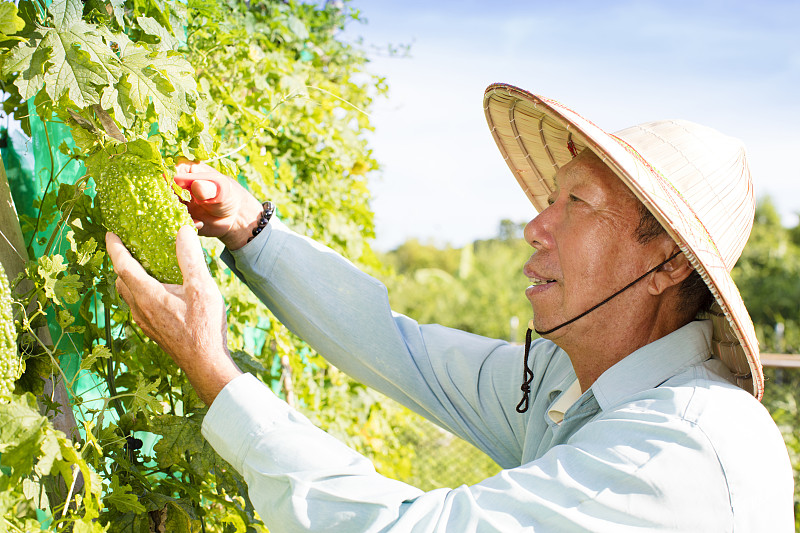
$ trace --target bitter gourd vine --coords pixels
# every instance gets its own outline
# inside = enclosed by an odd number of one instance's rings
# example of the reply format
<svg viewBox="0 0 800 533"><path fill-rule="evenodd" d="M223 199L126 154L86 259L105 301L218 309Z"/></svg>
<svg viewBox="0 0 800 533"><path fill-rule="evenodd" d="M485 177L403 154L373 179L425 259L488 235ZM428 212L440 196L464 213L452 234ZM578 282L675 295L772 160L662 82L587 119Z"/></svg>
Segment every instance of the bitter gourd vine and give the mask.
<svg viewBox="0 0 800 533"><path fill-rule="evenodd" d="M0 517L20 516L14 509L4 514L8 486L34 517L37 509L47 510L52 531L265 531L248 500L245 481L204 442L198 430L205 408L166 354L142 335L116 293L111 265L103 245L104 225L118 234L142 263L154 268L136 251L135 239L163 222L148 199L152 187L170 188L161 175L178 157L206 161L247 186L256 197L276 201L283 221L363 263L378 264L366 240L373 232L366 169L376 168L365 138L372 98L387 90L382 77L367 75L363 50L339 39L340 29L359 14L338 2L213 0L200 2L64 0L45 2L19 0L19 18L13 2L3 9L1 30L15 38L0 42L0 81L8 96L3 108L21 119L22 130L46 141L48 154L37 161L36 216L19 216L29 247L26 277L33 285L26 297L35 305L19 337L26 370L17 388L46 401L40 377L60 375L70 393L71 404L53 407L64 412L73 408L82 424L76 447L21 441L14 477L0 476ZM281 357L291 357L298 405L320 406L314 421L344 433L358 448L393 469L403 454L386 455L382 438L363 439L366 425L388 409L377 396L368 396L315 355L281 325L217 258L222 249L217 241L203 241L210 255L209 267L225 297L228 308L228 341L238 365L269 383L278 383ZM35 487L21 484L25 475L50 484L46 469L29 463L37 454L65 479L55 483L50 503L31 500ZM126 223L114 226L106 202L131 210ZM32 320L46 321L53 343L36 337ZM81 161L99 193L92 198L91 181L71 174ZM11 413L0 422L20 426L30 418ZM360 409L350 409L348 397L358 394ZM15 455L3 448L3 471ZM174 235L160 245L173 255ZM63 124L72 129L71 139L57 134ZM155 180L134 188L145 173ZM77 483L77 465L84 483Z"/></svg>
<svg viewBox="0 0 800 533"><path fill-rule="evenodd" d="M13 300L11 294L9 282L2 264L0 264L0 398L4 398L10 395L14 389L14 382L19 378L20 368L16 341L17 337L14 322L12 306Z"/></svg>

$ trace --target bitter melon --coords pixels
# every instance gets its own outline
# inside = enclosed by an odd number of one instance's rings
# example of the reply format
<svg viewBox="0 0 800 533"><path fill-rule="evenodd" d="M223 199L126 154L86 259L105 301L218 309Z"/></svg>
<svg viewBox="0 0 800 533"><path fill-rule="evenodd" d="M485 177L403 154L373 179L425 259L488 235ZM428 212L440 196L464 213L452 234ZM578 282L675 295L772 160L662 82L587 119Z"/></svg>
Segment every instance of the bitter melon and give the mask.
<svg viewBox="0 0 800 533"><path fill-rule="evenodd" d="M0 262L0 397L8 397L14 388L14 382L19 378L20 366L17 352L16 333L14 324L10 286L3 267Z"/></svg>
<svg viewBox="0 0 800 533"><path fill-rule="evenodd" d="M164 283L181 284L183 280L175 252L176 235L182 225L194 226L187 209L179 200L164 177L165 167L152 159L145 159L136 149L110 156L94 174L97 193L106 228L118 235L131 253L153 277Z"/></svg>

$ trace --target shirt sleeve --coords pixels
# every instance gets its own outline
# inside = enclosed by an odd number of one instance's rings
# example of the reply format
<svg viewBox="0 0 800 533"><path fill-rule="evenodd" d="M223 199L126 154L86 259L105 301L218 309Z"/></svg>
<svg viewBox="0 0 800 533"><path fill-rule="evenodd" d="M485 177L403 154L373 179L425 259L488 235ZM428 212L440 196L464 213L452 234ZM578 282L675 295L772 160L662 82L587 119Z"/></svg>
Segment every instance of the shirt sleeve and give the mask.
<svg viewBox="0 0 800 533"><path fill-rule="evenodd" d="M377 474L368 460L319 429L272 394L267 387L248 374L229 382L214 402L203 423L203 435L221 455L245 476L252 503L273 533L340 531L357 532L411 532L496 533L513 531L556 532L733 531L731 507L724 474L712 446L701 430L681 419L640 408L623 409L589 423L563 445L556 446L535 461L507 470L476 485L426 492Z"/></svg>
<svg viewBox="0 0 800 533"><path fill-rule="evenodd" d="M421 325L410 318L391 312L385 286L357 269L348 261L329 249L290 231L278 220L273 220L261 234L249 244L233 253L226 251L222 258L283 323L333 364L359 381L388 395L483 450L503 467L519 464L525 431L525 418L515 412L522 378L522 347L435 325Z"/></svg>

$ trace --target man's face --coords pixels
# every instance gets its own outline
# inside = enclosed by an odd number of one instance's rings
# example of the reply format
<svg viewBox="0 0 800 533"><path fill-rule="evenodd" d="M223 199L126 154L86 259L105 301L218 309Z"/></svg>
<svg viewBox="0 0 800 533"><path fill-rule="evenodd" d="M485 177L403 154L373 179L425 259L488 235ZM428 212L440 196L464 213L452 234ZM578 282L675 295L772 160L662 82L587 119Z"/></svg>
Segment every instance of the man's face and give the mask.
<svg viewBox="0 0 800 533"><path fill-rule="evenodd" d="M536 250L523 269L533 284L525 292L533 307L535 328L544 331L555 327L586 311L626 285L654 266L653 254L636 240L635 231L639 222L638 200L612 171L587 149L557 172L555 191L549 200L550 205L525 227L525 238ZM585 334L611 317L629 311L637 296L631 289L572 324L547 336L554 340L570 333Z"/></svg>

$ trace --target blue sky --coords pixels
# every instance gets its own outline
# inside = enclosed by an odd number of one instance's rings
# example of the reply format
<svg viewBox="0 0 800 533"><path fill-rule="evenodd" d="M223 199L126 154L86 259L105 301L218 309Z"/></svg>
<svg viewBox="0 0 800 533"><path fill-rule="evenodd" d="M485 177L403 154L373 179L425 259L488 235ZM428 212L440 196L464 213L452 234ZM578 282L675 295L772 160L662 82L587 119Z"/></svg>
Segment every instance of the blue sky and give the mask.
<svg viewBox="0 0 800 533"><path fill-rule="evenodd" d="M494 236L500 219L526 220L535 215L499 155L486 126L481 104L483 91L489 83L502 81L563 102L610 132L648 120L682 118L708 125L745 140L757 195L771 195L789 225L796 222L800 204L800 102L798 98L800 83L800 2L766 0L761 2L683 1L659 2L610 1L520 2L354 0L347 5L360 10L367 24L351 24L344 38L360 36L374 48L369 69L386 77L390 88L389 98L378 102L371 116L376 129L370 143L383 169L371 179L377 228L376 248L389 249L412 237L440 244L462 245L472 240ZM385 52L387 44L410 44L409 58L390 57Z"/></svg>

